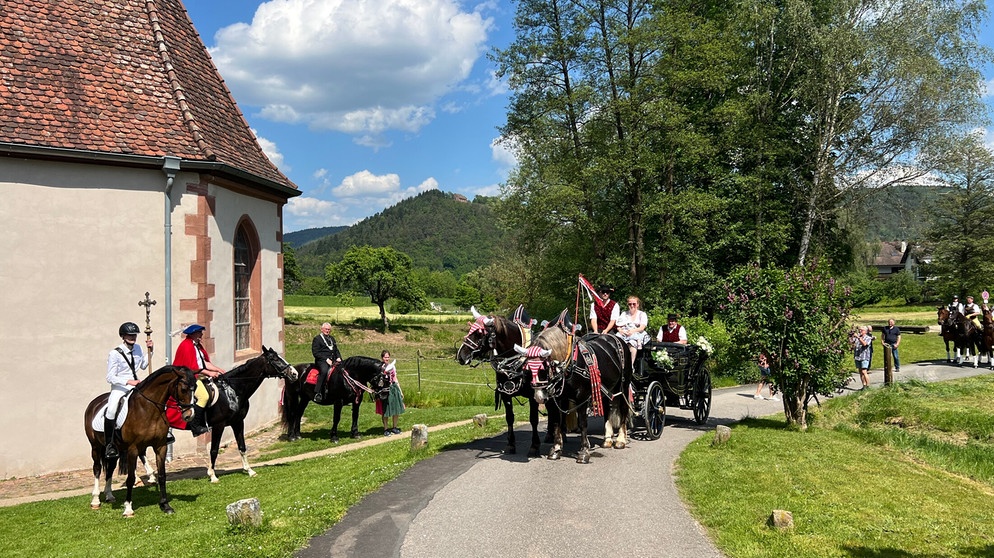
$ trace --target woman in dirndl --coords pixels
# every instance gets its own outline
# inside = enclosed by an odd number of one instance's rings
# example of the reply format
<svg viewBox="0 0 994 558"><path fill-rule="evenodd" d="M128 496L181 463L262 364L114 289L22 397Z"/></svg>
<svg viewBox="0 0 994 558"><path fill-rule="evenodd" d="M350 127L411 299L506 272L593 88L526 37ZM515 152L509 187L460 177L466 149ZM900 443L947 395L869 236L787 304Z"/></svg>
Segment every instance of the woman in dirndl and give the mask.
<svg viewBox="0 0 994 558"><path fill-rule="evenodd" d="M397 379L397 374L395 366L396 361L391 359L390 351L384 350L381 354L381 359L385 366L384 372L388 377L390 382L388 396L386 400L376 399L376 413L382 415L382 419L385 436L389 436L402 433L397 425L398 421L398 416L405 411L405 406L403 400L403 394ZM388 418L392 416L392 428L388 428Z"/></svg>

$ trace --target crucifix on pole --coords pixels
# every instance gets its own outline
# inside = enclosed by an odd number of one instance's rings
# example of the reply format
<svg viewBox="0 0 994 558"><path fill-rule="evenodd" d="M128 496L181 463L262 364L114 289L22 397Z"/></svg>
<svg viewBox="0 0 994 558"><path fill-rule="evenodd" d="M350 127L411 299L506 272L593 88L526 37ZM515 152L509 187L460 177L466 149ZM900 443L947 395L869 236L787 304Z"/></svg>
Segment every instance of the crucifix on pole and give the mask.
<svg viewBox="0 0 994 558"><path fill-rule="evenodd" d="M150 299L149 292L146 292L144 300L138 302L138 306L144 306L146 313L146 326L144 330L146 337L146 342L151 341L151 335L153 331L150 325L150 307L155 305L156 301ZM151 371L151 348L150 348L148 357L149 363L149 368Z"/></svg>

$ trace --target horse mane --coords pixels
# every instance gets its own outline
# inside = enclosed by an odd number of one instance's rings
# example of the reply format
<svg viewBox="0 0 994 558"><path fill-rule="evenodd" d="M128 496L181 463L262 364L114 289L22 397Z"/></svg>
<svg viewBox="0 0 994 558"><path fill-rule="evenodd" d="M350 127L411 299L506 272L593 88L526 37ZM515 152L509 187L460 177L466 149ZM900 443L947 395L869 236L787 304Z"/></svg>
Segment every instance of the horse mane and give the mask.
<svg viewBox="0 0 994 558"><path fill-rule="evenodd" d="M344 359L339 366L348 372L352 376L356 375L352 372L356 369L371 372L370 379L378 372L382 369L383 364L381 360L371 357L359 355L355 355Z"/></svg>
<svg viewBox="0 0 994 558"><path fill-rule="evenodd" d="M138 383L135 387L136 390L144 388L158 381L159 377L168 373L172 373L177 370L185 371L183 375L192 374L192 370L182 366L166 365L149 374L146 378L145 378Z"/></svg>
<svg viewBox="0 0 994 558"><path fill-rule="evenodd" d="M566 332L559 327L549 327L537 335L534 339L531 345L536 345L548 350L552 351L550 358L559 361L566 361L571 352L571 349Z"/></svg>

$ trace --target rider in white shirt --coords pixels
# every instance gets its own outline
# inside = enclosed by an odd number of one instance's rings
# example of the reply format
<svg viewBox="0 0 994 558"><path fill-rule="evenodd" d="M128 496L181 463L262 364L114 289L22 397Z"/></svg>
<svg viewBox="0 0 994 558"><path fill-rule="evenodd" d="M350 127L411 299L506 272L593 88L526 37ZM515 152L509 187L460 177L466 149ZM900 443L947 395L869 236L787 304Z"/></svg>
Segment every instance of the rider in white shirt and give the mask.
<svg viewBox="0 0 994 558"><path fill-rule="evenodd" d="M136 343L139 327L134 322L126 322L120 326L119 333L123 342L108 353L106 380L112 385L105 414L104 430L106 443L105 456L109 459L118 457L118 452L114 443L114 434L116 426L116 421L121 399L139 383L137 373L139 369L146 370L149 365L147 357ZM150 355L153 350L153 343L150 338L145 342Z"/></svg>

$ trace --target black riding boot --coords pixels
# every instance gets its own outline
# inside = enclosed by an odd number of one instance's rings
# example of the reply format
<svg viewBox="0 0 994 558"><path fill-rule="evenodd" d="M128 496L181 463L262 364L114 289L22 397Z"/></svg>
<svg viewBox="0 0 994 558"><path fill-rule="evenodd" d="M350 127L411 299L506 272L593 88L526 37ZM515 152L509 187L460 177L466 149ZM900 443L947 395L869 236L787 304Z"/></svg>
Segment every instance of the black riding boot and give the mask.
<svg viewBox="0 0 994 558"><path fill-rule="evenodd" d="M326 373L319 369L317 381L315 387L315 391L313 401L317 403L322 403L323 399L324 384L326 379Z"/></svg>
<svg viewBox="0 0 994 558"><path fill-rule="evenodd" d="M104 423L104 431L106 444L105 447L105 458L112 459L119 457L119 453L114 442L115 438L116 419L107 419L105 416Z"/></svg>
<svg viewBox="0 0 994 558"><path fill-rule="evenodd" d="M194 437L197 437L210 431L205 422L205 409L195 405L193 407L194 415L193 419L187 422L188 429L189 429Z"/></svg>

